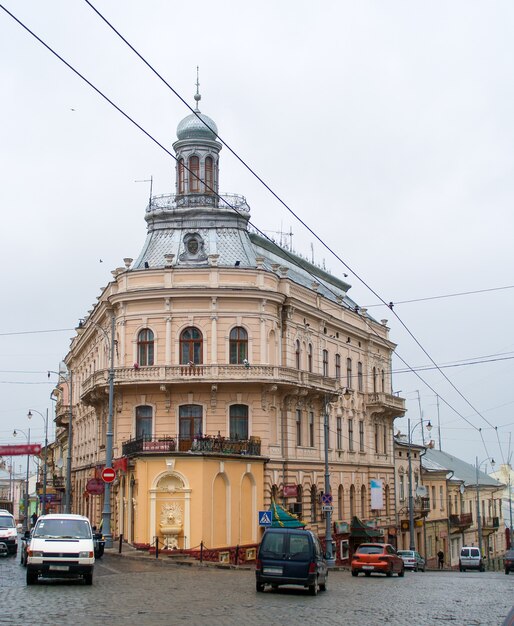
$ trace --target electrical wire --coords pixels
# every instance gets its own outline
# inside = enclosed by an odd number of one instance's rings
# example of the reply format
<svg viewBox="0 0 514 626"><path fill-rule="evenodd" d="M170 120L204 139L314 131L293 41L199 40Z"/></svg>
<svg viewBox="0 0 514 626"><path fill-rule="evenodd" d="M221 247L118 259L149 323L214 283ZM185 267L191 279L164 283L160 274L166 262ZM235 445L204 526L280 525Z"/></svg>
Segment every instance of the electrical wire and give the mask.
<svg viewBox="0 0 514 626"><path fill-rule="evenodd" d="M431 356L394 310L390 302L389 304L355 271L310 228L307 223L298 216L229 146L218 137L218 138L283 206L298 220L300 224L350 272L379 300L385 305L389 306L396 318L406 331L447 381L458 394L489 426L494 427L470 402L438 366ZM39 37L4 6L0 5L3 10L24 29L30 34L105 100L152 141L177 162L177 158L146 130L119 107L99 89ZM207 185L206 186L228 206L237 213L241 215L235 208ZM459 415L461 414L440 395L443 402ZM415 372L419 379L435 393L434 389ZM89 1L85 0L102 18L110 26L108 22L93 6ZM140 58L144 60L142 56L122 37L122 38ZM397 354L407 368L411 366ZM200 180L196 174L184 166L190 173ZM271 241L263 232L257 229L262 236ZM198 116L202 123L209 128L202 118ZM175 90L170 86L171 91L177 95ZM375 334L379 336L375 329L372 329ZM157 72L151 69L163 80ZM119 33L111 26L115 33ZM283 251L291 258L287 251ZM150 67L149 63L143 61Z"/></svg>
<svg viewBox="0 0 514 626"><path fill-rule="evenodd" d="M393 303L388 303L358 274L308 226L308 224L295 213L278 194L273 191L267 184L222 138L218 136L219 140L240 162L286 209L290 214L294 216L305 229L326 249L373 294L385 305L389 307L399 322L440 373L458 394L473 410L479 416L491 427L493 426L456 386L440 368L432 357L399 316L393 309ZM88 5L161 81L179 98L202 123L213 132L214 131L208 124L161 75L96 8L89 0L84 0ZM440 397L446 404L451 407L445 399ZM400 357L402 361L408 367L407 363ZM427 384L419 375L418 376L423 382Z"/></svg>
<svg viewBox="0 0 514 626"><path fill-rule="evenodd" d="M392 302L390 302L386 305L384 303L368 305L367 304L366 308L378 307L379 306L384 306L384 305L390 308L399 304L403 304L420 302L461 296L468 295L484 293L503 290L510 289L514 288L514 285L507 286L477 290L472 291L460 292L442 295L426 297L414 299Z"/></svg>

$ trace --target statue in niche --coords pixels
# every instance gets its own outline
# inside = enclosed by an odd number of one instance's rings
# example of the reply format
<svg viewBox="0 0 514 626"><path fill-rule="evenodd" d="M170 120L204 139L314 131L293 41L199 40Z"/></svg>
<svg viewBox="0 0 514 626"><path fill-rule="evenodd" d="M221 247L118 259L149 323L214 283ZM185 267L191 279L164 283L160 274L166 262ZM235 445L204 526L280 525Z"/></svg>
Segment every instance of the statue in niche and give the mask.
<svg viewBox="0 0 514 626"><path fill-rule="evenodd" d="M166 503L161 507L160 528L161 532L164 537L164 549L178 549L178 535L182 528L183 515L181 505L177 503Z"/></svg>

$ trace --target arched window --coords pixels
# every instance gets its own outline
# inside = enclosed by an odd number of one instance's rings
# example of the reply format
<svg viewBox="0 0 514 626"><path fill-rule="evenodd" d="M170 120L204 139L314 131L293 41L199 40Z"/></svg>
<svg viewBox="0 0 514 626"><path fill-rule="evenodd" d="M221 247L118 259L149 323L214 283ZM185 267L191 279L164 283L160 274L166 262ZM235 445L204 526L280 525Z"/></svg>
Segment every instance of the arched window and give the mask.
<svg viewBox="0 0 514 626"><path fill-rule="evenodd" d="M367 497L366 487L363 485L361 488L361 515L363 519L367 517L367 502L366 495Z"/></svg>
<svg viewBox="0 0 514 626"><path fill-rule="evenodd" d="M230 439L240 439L244 440L248 439L248 406L240 404L230 405Z"/></svg>
<svg viewBox="0 0 514 626"><path fill-rule="evenodd" d="M377 386L377 372L376 367L373 367L372 374L373 372L373 392L375 393L378 391Z"/></svg>
<svg viewBox="0 0 514 626"><path fill-rule="evenodd" d="M352 376L353 378L352 371L352 360L351 358L347 358L347 386L349 389L353 389L353 385Z"/></svg>
<svg viewBox="0 0 514 626"><path fill-rule="evenodd" d="M323 376L328 377L329 375L329 371L328 354L328 350L324 349L326 350L323 350Z"/></svg>
<svg viewBox="0 0 514 626"><path fill-rule="evenodd" d="M309 343L308 346L308 371L312 373L313 369L313 353L312 344Z"/></svg>
<svg viewBox="0 0 514 626"><path fill-rule="evenodd" d="M390 507L390 490L389 485L385 485L385 506L386 516L389 516L391 512Z"/></svg>
<svg viewBox="0 0 514 626"><path fill-rule="evenodd" d="M344 519L344 490L343 485L339 485L338 492L338 517L339 521Z"/></svg>
<svg viewBox="0 0 514 626"><path fill-rule="evenodd" d="M141 330L138 334L137 343L138 365L143 366L154 365L154 335L152 331L146 328Z"/></svg>
<svg viewBox="0 0 514 626"><path fill-rule="evenodd" d="M188 327L180 334L180 364L199 364L203 363L203 338L201 332L195 327Z"/></svg>
<svg viewBox="0 0 514 626"><path fill-rule="evenodd" d="M190 169L189 178L190 183L189 186L189 191L193 193L199 192L200 188L199 181L199 159L196 155L189 158L189 171Z"/></svg>
<svg viewBox="0 0 514 626"><path fill-rule="evenodd" d="M235 327L230 332L229 338L230 364L242 364L248 357L248 335L246 330L241 327Z"/></svg>
<svg viewBox="0 0 514 626"><path fill-rule="evenodd" d="M153 415L153 407L146 405L136 406L136 426L135 430L136 439L145 438L149 439L152 437Z"/></svg>
<svg viewBox="0 0 514 626"><path fill-rule="evenodd" d="M212 157L208 156L205 160L205 193L210 194L214 194L214 189L213 166L213 161Z"/></svg>
<svg viewBox="0 0 514 626"><path fill-rule="evenodd" d="M358 362L358 391L363 391L363 371L362 362Z"/></svg>
<svg viewBox="0 0 514 626"><path fill-rule="evenodd" d="M311 522L314 522L313 523L317 521L317 501L318 497L317 492L317 488L314 484L311 488L310 492L311 508Z"/></svg>
<svg viewBox="0 0 514 626"><path fill-rule="evenodd" d="M385 373L383 369L381 371L381 391L384 392L385 392Z"/></svg>
<svg viewBox="0 0 514 626"><path fill-rule="evenodd" d="M181 158L178 163L178 193L182 195L185 191L184 169L184 160L185 159Z"/></svg>
<svg viewBox="0 0 514 626"><path fill-rule="evenodd" d="M296 369L300 369L300 357L301 353L300 346L300 341L296 339L295 346L295 365Z"/></svg>
<svg viewBox="0 0 514 626"><path fill-rule="evenodd" d="M350 499L350 518L353 518L355 515L355 488L353 484L352 484L350 488L350 496L349 501Z"/></svg>

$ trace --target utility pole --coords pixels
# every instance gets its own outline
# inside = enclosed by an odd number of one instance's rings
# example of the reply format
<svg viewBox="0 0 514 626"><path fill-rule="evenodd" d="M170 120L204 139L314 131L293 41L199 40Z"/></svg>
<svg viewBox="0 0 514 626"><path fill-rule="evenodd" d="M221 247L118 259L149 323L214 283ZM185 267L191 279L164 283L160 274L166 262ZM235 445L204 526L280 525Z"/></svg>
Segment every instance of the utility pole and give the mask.
<svg viewBox="0 0 514 626"><path fill-rule="evenodd" d="M324 406L324 445L325 467L325 494L331 494L330 479L329 467L328 450L329 429L328 418L328 397L325 395ZM332 547L332 510L327 505L326 516L326 530L325 534L326 546L326 560L329 567L335 565L335 558L333 554Z"/></svg>

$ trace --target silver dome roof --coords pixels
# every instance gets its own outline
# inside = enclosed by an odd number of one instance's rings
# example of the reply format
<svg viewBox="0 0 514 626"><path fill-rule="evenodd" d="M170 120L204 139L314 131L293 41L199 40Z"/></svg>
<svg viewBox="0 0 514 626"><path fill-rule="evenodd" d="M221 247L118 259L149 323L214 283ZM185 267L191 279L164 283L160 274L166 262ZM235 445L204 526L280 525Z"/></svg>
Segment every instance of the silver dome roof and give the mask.
<svg viewBox="0 0 514 626"><path fill-rule="evenodd" d="M191 114L183 119L177 126L177 136L178 140L195 139L200 139L215 140L218 133L217 125L211 118L206 115L202 114L199 111L195 114Z"/></svg>

